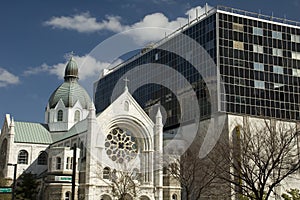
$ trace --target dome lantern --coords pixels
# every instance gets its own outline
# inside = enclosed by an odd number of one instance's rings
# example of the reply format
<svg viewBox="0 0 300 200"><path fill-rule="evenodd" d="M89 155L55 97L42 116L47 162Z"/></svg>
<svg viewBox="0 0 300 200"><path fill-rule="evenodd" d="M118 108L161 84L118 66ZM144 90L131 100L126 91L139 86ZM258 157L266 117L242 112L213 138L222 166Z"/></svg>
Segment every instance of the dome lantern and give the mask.
<svg viewBox="0 0 300 200"><path fill-rule="evenodd" d="M78 67L76 61L72 58L74 57L71 57L65 69L65 75L64 77L65 81L77 81L79 79L78 74Z"/></svg>

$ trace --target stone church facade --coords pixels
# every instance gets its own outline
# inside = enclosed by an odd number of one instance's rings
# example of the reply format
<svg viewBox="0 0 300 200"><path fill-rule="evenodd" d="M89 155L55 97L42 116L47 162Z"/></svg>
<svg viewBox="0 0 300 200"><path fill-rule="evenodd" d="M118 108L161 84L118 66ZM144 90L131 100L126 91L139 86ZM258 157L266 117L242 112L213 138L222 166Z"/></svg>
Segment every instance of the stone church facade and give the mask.
<svg viewBox="0 0 300 200"><path fill-rule="evenodd" d="M76 62L71 58L66 67L64 81L51 95L45 111L45 124L15 121L8 113L5 117L0 136L0 172L3 177L13 181L14 168L7 163L17 164L17 177L26 171L37 175L39 184L38 193L38 199L53 200L71 200L71 178L74 161L73 160L74 146L76 143L77 151L76 162L75 199L95 200L99 199L108 200L119 199L121 194L126 199L158 200L165 199L180 199L180 185L169 175L163 171L163 129L162 116L158 108L155 120L151 120L130 94L126 85L123 93L102 112L96 116L94 105L86 91L78 84L78 68ZM126 191L120 191L121 185Z"/></svg>

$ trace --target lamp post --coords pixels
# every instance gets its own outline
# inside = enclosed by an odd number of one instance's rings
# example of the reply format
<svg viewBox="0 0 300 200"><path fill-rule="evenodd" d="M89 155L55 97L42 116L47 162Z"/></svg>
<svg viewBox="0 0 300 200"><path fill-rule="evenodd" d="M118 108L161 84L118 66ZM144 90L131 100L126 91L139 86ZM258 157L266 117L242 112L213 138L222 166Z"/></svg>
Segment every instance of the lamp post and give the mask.
<svg viewBox="0 0 300 200"><path fill-rule="evenodd" d="M14 173L13 180L12 195L12 200L16 199L15 198L15 195L16 181L17 168L17 164L13 164L9 163L6 165L10 166L14 166Z"/></svg>
<svg viewBox="0 0 300 200"><path fill-rule="evenodd" d="M75 183L76 175L76 165L77 149L76 142L73 147L70 149L73 149L73 159L72 174L72 189L71 196L71 200L75 200L75 185L76 181Z"/></svg>

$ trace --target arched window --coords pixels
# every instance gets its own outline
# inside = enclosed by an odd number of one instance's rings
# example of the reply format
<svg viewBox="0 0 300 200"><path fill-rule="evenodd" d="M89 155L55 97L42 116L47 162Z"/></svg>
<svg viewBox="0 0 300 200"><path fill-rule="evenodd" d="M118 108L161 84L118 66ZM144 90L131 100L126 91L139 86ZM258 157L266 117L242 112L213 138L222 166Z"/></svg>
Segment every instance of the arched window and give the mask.
<svg viewBox="0 0 300 200"><path fill-rule="evenodd" d="M72 169L73 167L73 158L71 157L67 157L66 168L67 169Z"/></svg>
<svg viewBox="0 0 300 200"><path fill-rule="evenodd" d="M70 200L71 198L71 191L70 193L69 191L65 193L65 200Z"/></svg>
<svg viewBox="0 0 300 200"><path fill-rule="evenodd" d="M129 111L129 103L130 102L126 101L124 103L124 109L125 111Z"/></svg>
<svg viewBox="0 0 300 200"><path fill-rule="evenodd" d="M74 116L74 122L76 122L80 121L80 111L78 110L76 110Z"/></svg>
<svg viewBox="0 0 300 200"><path fill-rule="evenodd" d="M46 152L44 151L40 152L40 153L38 157L38 161L37 164L40 165L47 165L47 158L48 160L47 156L48 157Z"/></svg>
<svg viewBox="0 0 300 200"><path fill-rule="evenodd" d="M105 167L103 170L103 179L110 179L110 168L109 167Z"/></svg>
<svg viewBox="0 0 300 200"><path fill-rule="evenodd" d="M61 169L61 163L62 165L61 161L61 157L56 157L56 169L59 170Z"/></svg>
<svg viewBox="0 0 300 200"><path fill-rule="evenodd" d="M28 152L25 150L21 150L20 152L19 150L18 159L18 164L28 164Z"/></svg>
<svg viewBox="0 0 300 200"><path fill-rule="evenodd" d="M177 200L177 194L173 194L172 196L172 200Z"/></svg>
<svg viewBox="0 0 300 200"><path fill-rule="evenodd" d="M133 180L139 180L140 176L139 170L136 168L134 168L132 172L132 176Z"/></svg>
<svg viewBox="0 0 300 200"><path fill-rule="evenodd" d="M63 121L63 111L61 110L59 110L57 114L57 121Z"/></svg>
<svg viewBox="0 0 300 200"><path fill-rule="evenodd" d="M3 169L4 168L6 163L7 147L7 139L4 139L1 145L0 152L0 161L1 159L0 165L0 169Z"/></svg>
<svg viewBox="0 0 300 200"><path fill-rule="evenodd" d="M163 169L163 173L164 175L168 174L168 167L164 166Z"/></svg>

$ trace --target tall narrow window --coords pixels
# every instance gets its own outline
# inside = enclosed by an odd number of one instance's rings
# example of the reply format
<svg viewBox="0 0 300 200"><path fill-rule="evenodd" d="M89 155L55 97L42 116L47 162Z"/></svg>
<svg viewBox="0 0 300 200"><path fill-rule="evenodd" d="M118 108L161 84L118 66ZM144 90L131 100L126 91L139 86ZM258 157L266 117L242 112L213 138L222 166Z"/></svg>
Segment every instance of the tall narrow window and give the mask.
<svg viewBox="0 0 300 200"><path fill-rule="evenodd" d="M134 180L139 180L140 176L139 170L136 168L134 168L132 172L132 176Z"/></svg>
<svg viewBox="0 0 300 200"><path fill-rule="evenodd" d="M156 62L159 58L159 54L157 52L155 55L155 60Z"/></svg>
<svg viewBox="0 0 300 200"><path fill-rule="evenodd" d="M19 150L18 159L18 164L28 164L28 152L25 150L21 150L20 152Z"/></svg>
<svg viewBox="0 0 300 200"><path fill-rule="evenodd" d="M61 169L62 162L61 161L61 157L56 157L56 169L59 170Z"/></svg>
<svg viewBox="0 0 300 200"><path fill-rule="evenodd" d="M66 169L70 169L69 168L70 157L67 157L66 168Z"/></svg>
<svg viewBox="0 0 300 200"><path fill-rule="evenodd" d="M68 169L73 169L73 157L71 157L70 162L70 167L69 165L70 168Z"/></svg>
<svg viewBox="0 0 300 200"><path fill-rule="evenodd" d="M71 157L67 157L66 168L67 169L71 170L73 167L73 158Z"/></svg>
<svg viewBox="0 0 300 200"><path fill-rule="evenodd" d="M57 121L63 121L63 111L61 110L59 110L57 114Z"/></svg>
<svg viewBox="0 0 300 200"><path fill-rule="evenodd" d="M70 199L71 195L71 191L70 193L69 191L65 193L65 200L70 200L71 198Z"/></svg>
<svg viewBox="0 0 300 200"><path fill-rule="evenodd" d="M80 121L80 112L81 111L77 110L75 112L74 118L74 122L76 122Z"/></svg>
<svg viewBox="0 0 300 200"><path fill-rule="evenodd" d="M44 151L40 152L40 153L38 157L38 161L37 164L40 165L47 165L47 161L48 157L47 159L47 153Z"/></svg>
<svg viewBox="0 0 300 200"><path fill-rule="evenodd" d="M126 101L124 103L124 109L125 111L129 111L129 103L130 102Z"/></svg>
<svg viewBox="0 0 300 200"><path fill-rule="evenodd" d="M4 139L1 145L0 154L0 161L1 159L0 165L0 169L3 169L5 167L6 163L7 146L7 139Z"/></svg>
<svg viewBox="0 0 300 200"><path fill-rule="evenodd" d="M175 194L172 195L172 200L177 200L177 195Z"/></svg>
<svg viewBox="0 0 300 200"><path fill-rule="evenodd" d="M105 167L103 170L103 179L110 179L110 168L109 167Z"/></svg>

